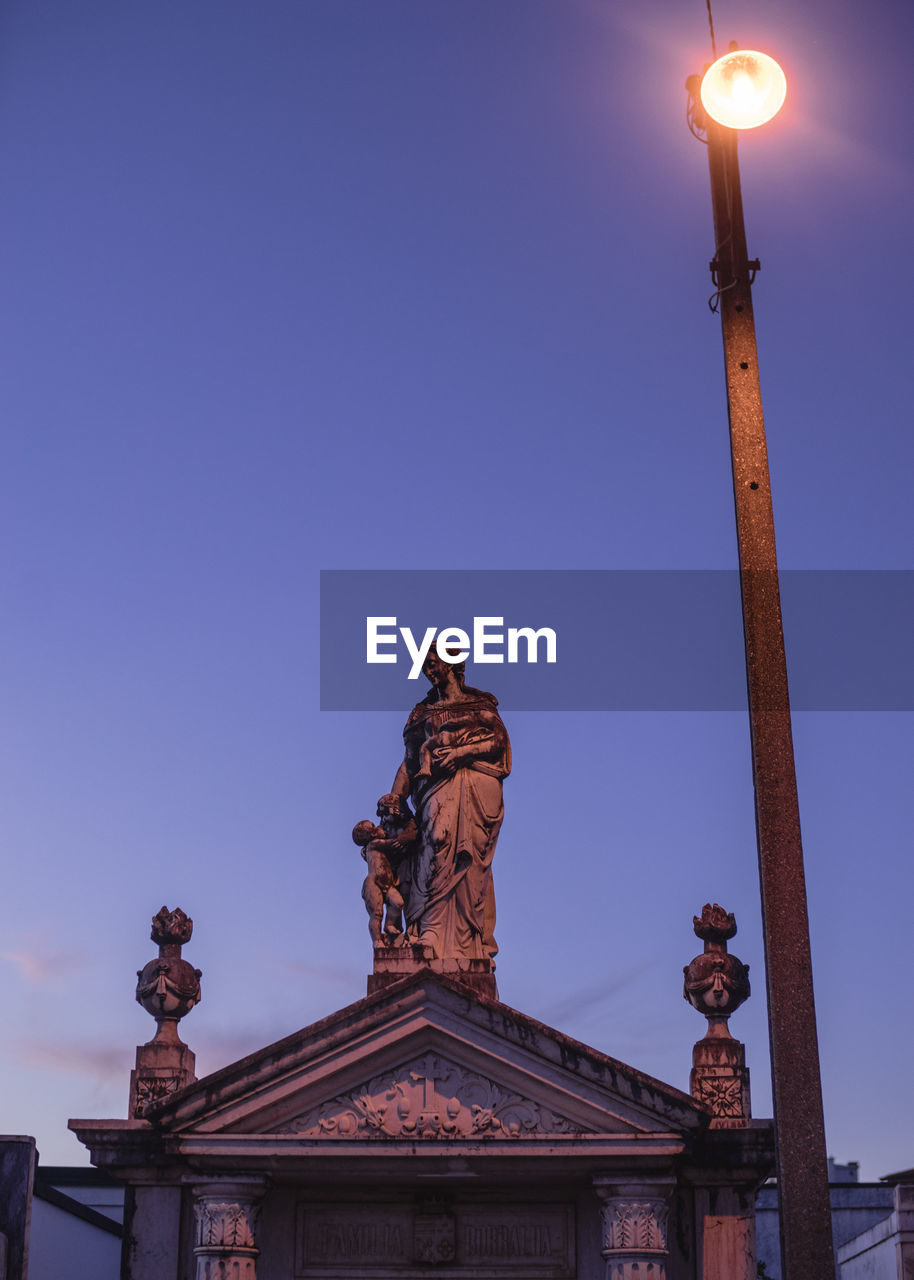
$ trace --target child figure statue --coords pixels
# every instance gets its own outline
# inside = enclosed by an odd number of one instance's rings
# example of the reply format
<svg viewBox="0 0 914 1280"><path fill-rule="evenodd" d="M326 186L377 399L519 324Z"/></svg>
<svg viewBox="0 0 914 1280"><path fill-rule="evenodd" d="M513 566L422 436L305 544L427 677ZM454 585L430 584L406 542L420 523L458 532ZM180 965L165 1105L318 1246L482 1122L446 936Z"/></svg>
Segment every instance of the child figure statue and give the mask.
<svg viewBox="0 0 914 1280"><path fill-rule="evenodd" d="M368 865L368 874L363 882L362 895L369 917L369 931L375 947L400 945L403 940L403 918L404 902L390 860L390 854L398 852L401 846L397 840L389 838L383 827L364 819L356 824L352 832L352 839L361 849L361 855Z"/></svg>

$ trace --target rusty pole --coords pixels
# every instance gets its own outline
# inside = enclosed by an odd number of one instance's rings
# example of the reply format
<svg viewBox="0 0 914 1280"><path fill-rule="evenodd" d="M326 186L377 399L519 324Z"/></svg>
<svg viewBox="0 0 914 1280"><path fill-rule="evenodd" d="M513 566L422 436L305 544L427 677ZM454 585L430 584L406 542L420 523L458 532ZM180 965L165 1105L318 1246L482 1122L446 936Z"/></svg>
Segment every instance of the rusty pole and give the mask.
<svg viewBox="0 0 914 1280"><path fill-rule="evenodd" d="M759 263L748 260L737 157L737 131L719 125L705 116L700 122L707 135L716 249L711 267L722 324L745 645L772 1071L783 1280L830 1280L835 1274L806 894L770 484L750 284Z"/></svg>

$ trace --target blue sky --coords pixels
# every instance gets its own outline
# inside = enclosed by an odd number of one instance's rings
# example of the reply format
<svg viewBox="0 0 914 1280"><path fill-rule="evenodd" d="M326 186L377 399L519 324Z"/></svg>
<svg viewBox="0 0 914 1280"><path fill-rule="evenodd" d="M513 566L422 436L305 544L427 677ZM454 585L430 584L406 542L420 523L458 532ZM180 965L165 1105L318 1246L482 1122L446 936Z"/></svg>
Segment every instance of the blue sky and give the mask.
<svg viewBox="0 0 914 1280"><path fill-rule="evenodd" d="M0 484L3 705L0 835L5 849L0 1131L36 1133L46 1163L82 1162L68 1116L124 1116L132 1052L154 1029L133 999L136 969L153 955L148 919L166 901L197 921L187 956L203 969L204 1000L182 1027L205 1072L362 996L371 955L350 830L392 781L413 688L404 681L403 714L318 711L318 576L320 568L733 568L736 559L719 326L706 307L713 244L705 151L686 130L684 77L709 59L705 6L697 0L286 0L123 5L112 0L9 0L0 16L0 361L3 420ZM779 119L740 142L749 248L763 263L754 291L780 558L789 569L911 569L910 321L911 117L906 95L914 13L899 0L864 9L845 0L718 0L717 39L768 49L784 63L791 88ZM683 1089L702 1022L681 998L681 970L697 949L690 918L710 898L736 912L755 993L731 1027L747 1044L757 1116L771 1113L747 723L740 713L506 713L515 752L495 870L499 902L499 984L503 1000ZM801 713L795 719L829 1152L872 1178L911 1165L912 1076L911 714Z"/></svg>

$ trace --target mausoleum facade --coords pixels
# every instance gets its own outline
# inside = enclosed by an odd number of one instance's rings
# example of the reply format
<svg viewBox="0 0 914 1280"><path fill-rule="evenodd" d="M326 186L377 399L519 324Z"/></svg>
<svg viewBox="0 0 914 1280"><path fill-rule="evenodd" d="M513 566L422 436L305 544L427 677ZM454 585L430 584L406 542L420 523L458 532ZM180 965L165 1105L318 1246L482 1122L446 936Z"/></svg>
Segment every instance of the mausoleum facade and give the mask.
<svg viewBox="0 0 914 1280"><path fill-rule="evenodd" d="M181 956L194 926L182 910L163 907L152 922L160 953L138 973L137 999L157 1021L156 1037L138 1049L127 1120L70 1122L95 1164L126 1184L124 1280L461 1280L756 1280L754 1199L773 1162L771 1124L751 1120L743 1046L728 1032L727 1018L749 993L748 970L726 947L736 930L734 918L710 903L693 923L706 948L686 967L684 995L708 1020L707 1034L695 1047L688 1095L524 1015L499 1001L494 972L496 914L492 864L504 812L503 783L511 771L511 747L493 695L465 684L463 664L430 651L422 667L431 687L406 720L402 761L373 818L358 821L351 835L368 867L362 892L374 954L366 998L202 1080L196 1080L194 1055L178 1036L178 1022L200 999L200 972Z"/></svg>
<svg viewBox="0 0 914 1280"><path fill-rule="evenodd" d="M772 1145L769 1122L715 1119L710 1106L544 1026L451 976L424 967L306 1029L142 1107L141 1118L70 1122L95 1164L127 1183L125 1267L128 1280L339 1280L354 1276L386 1280L521 1278L530 1280L748 1280L755 1275L753 1207L757 1187L771 1169Z"/></svg>

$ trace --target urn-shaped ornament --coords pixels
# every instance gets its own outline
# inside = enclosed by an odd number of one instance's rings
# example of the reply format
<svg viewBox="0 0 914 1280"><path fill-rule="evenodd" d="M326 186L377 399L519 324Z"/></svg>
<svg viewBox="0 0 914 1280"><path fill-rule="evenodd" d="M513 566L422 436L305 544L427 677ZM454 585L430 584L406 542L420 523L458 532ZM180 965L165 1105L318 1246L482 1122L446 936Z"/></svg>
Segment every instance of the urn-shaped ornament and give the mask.
<svg viewBox="0 0 914 1280"><path fill-rule="evenodd" d="M151 939L159 945L159 956L148 963L137 974L136 1000L157 1020L156 1043L181 1044L177 1031L177 1024L201 999L200 977L202 972L181 957L181 946L189 941L193 931L193 922L179 907L172 911L164 906L153 919Z"/></svg>

